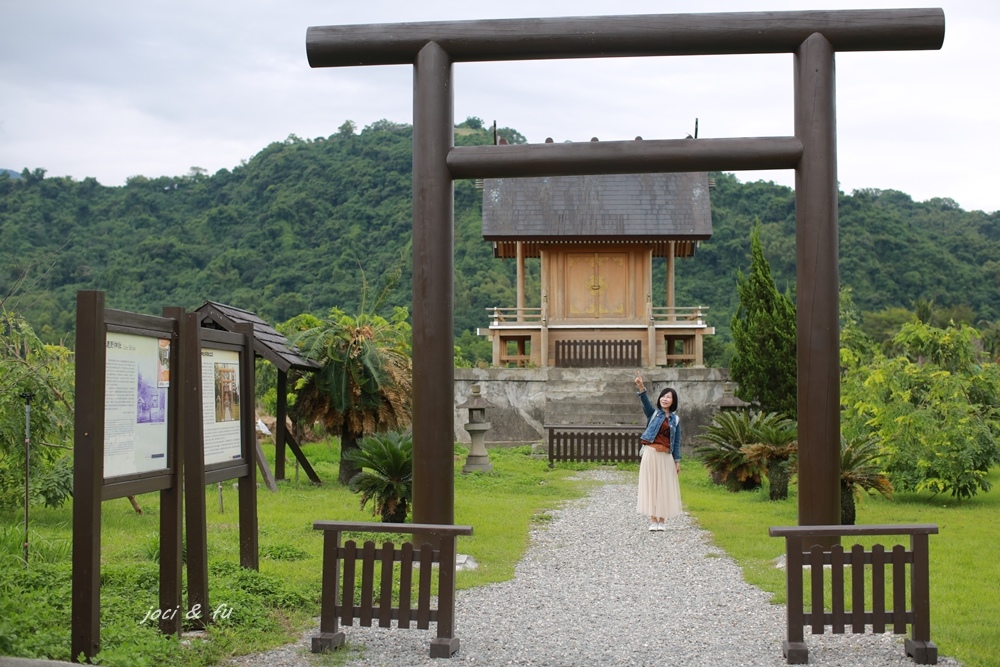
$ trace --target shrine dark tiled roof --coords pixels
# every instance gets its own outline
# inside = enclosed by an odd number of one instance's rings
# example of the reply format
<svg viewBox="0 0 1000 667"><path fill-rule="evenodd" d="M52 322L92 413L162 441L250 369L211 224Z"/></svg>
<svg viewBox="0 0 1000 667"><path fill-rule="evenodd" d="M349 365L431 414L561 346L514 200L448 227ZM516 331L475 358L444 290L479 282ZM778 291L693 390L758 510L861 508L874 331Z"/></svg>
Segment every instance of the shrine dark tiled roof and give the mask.
<svg viewBox="0 0 1000 667"><path fill-rule="evenodd" d="M662 173L658 174L626 174L506 179L488 179L484 181L483 208L483 237L495 241L530 240L621 240L625 237L652 240L704 240L711 237L712 227L708 177L706 173Z"/></svg>

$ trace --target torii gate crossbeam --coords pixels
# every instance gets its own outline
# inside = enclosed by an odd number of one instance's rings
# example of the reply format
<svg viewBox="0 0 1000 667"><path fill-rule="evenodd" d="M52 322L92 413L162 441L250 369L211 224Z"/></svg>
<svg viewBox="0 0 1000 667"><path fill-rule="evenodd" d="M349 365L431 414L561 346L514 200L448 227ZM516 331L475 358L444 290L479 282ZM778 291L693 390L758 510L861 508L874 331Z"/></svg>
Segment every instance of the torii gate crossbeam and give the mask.
<svg viewBox="0 0 1000 667"><path fill-rule="evenodd" d="M945 24L942 9L896 9L549 18L310 27L306 37L307 57L312 67L406 64L414 65L413 212L413 364L414 522L454 524L453 443L453 245L453 179L460 178L794 168L796 172L797 341L799 442L799 525L840 524L839 332L838 317L839 274L835 100L835 52L842 51L928 50L942 47ZM794 53L794 137L528 145L454 148L452 64L460 62L643 56L745 54Z"/></svg>

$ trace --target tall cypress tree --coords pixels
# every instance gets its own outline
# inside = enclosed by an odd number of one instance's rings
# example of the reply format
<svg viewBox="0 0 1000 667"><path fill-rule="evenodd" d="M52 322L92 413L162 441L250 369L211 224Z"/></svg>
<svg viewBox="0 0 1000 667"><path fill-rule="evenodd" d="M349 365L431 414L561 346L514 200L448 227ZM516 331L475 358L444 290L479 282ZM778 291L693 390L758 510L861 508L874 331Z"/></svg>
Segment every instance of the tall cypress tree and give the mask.
<svg viewBox="0 0 1000 667"><path fill-rule="evenodd" d="M736 349L731 365L731 378L739 384L735 395L744 400L755 404L765 411L782 413L796 420L797 413L796 310L791 294L779 292L772 276L770 266L764 256L760 239L760 224L758 220L751 234L751 264L748 276L738 271L737 288L740 304L731 322L731 329Z"/></svg>

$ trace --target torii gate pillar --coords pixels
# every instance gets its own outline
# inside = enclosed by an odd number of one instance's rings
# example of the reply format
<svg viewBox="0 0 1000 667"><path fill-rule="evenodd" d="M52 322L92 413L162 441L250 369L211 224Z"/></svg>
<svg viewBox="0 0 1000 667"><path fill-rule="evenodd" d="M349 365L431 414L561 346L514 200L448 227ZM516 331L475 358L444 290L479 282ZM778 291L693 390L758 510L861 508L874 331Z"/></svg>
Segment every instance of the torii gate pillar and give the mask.
<svg viewBox="0 0 1000 667"><path fill-rule="evenodd" d="M805 40L794 55L795 136L802 141L803 155L795 169L796 221L797 396L799 451L799 488L810 490L798 495L800 525L840 525L840 484L839 269L838 198L835 107L835 53L829 41L817 32Z"/></svg>
<svg viewBox="0 0 1000 667"><path fill-rule="evenodd" d="M419 50L414 65L413 124L413 413L414 468L413 473L413 523L454 524L454 355L453 340L454 318L454 184L446 162L454 137L452 66L450 57L436 42L429 42Z"/></svg>

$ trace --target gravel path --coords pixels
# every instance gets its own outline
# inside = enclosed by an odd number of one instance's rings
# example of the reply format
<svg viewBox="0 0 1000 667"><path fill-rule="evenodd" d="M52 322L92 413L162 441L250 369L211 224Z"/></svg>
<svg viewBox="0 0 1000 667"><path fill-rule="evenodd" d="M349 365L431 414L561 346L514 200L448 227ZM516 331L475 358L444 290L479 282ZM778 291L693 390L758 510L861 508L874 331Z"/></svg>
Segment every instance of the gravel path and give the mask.
<svg viewBox="0 0 1000 667"><path fill-rule="evenodd" d="M462 646L452 660L429 659L427 651L435 630L347 627L347 665L409 666L414 665L531 665L561 667L602 665L783 666L784 607L769 604L770 595L746 583L734 561L710 543L710 534L698 528L686 514L669 521L665 532L648 532L646 520L635 513L635 475L611 470L580 472L581 477L602 481L589 495L550 513L553 521L532 532L532 543L511 581L458 592L456 632ZM810 664L849 667L902 667L914 664L904 656L903 635L808 635ZM319 628L307 632L298 642L272 651L232 660L230 664L245 667L309 667L319 663L309 653L309 639ZM938 665L960 667L953 659L941 658Z"/></svg>

